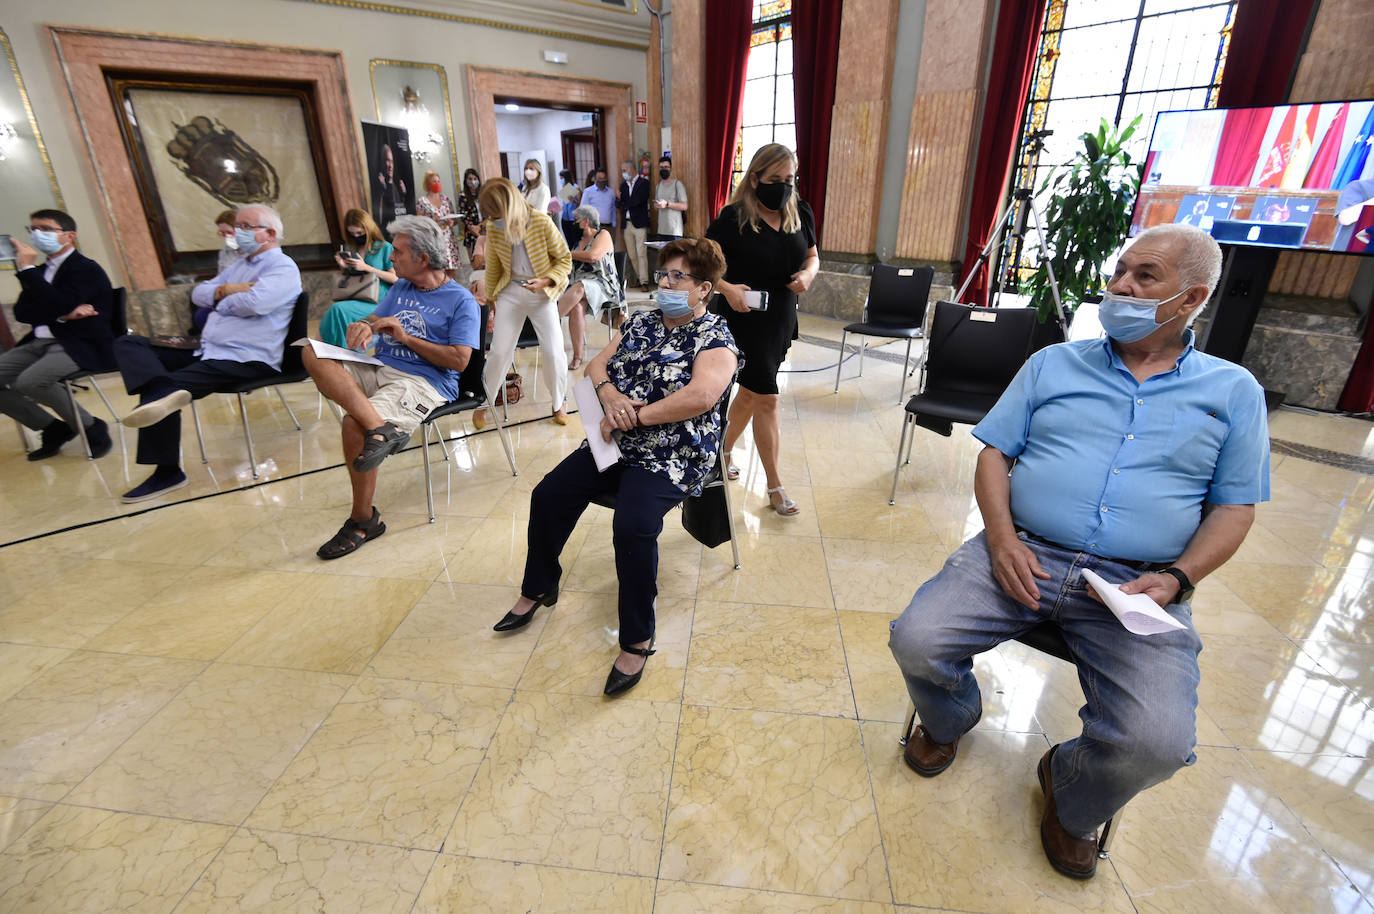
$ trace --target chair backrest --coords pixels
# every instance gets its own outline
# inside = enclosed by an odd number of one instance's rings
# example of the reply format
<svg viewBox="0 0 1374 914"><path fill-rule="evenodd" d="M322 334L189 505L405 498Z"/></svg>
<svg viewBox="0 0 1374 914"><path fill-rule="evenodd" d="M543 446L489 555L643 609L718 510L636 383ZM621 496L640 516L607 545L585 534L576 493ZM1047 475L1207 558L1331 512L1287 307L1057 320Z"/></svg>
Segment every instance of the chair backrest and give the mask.
<svg viewBox="0 0 1374 914"><path fill-rule="evenodd" d="M491 307L483 305L480 310L479 346L472 351L467 366L461 371L458 384L460 398L472 397L481 400L485 400L484 382L482 377L486 359L486 351L489 341L488 325Z"/></svg>
<svg viewBox="0 0 1374 914"><path fill-rule="evenodd" d="M127 290L123 287L112 288L111 307L109 316L113 337L118 338L128 334L129 330L127 323Z"/></svg>
<svg viewBox="0 0 1374 914"><path fill-rule="evenodd" d="M520 334L516 344L517 349L531 348L539 346L539 340L533 324L528 317L522 326Z"/></svg>
<svg viewBox="0 0 1374 914"><path fill-rule="evenodd" d="M925 372L925 389L999 396L1034 350L1038 320L1036 310L1028 308L985 308L940 301L936 306L929 333Z"/></svg>
<svg viewBox="0 0 1374 914"><path fill-rule="evenodd" d="M291 345L294 341L308 336L309 302L309 293L303 290L298 296L293 307L292 314L285 333L281 374L286 375L304 375L302 348Z"/></svg>
<svg viewBox="0 0 1374 914"><path fill-rule="evenodd" d="M918 327L924 322L930 291L935 272L933 267L900 267L878 263L873 269L869 287L866 321L870 323Z"/></svg>
<svg viewBox="0 0 1374 914"><path fill-rule="evenodd" d="M613 251L613 258L618 281L620 288L623 294L627 289L627 273L628 255L626 251ZM640 279L642 283L646 283L651 280L641 277Z"/></svg>

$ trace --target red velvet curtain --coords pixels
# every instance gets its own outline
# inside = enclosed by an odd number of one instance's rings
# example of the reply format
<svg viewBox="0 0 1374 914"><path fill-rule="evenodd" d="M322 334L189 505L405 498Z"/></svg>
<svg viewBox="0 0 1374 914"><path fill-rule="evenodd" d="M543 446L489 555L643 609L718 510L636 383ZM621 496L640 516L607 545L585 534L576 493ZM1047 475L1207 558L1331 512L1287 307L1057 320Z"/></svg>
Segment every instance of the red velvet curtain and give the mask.
<svg viewBox="0 0 1374 914"><path fill-rule="evenodd" d="M985 99L970 207L967 241L963 259L963 279L975 267L979 254L994 230L999 208L1005 197L1006 185L1027 97L1036 68L1036 58L1046 6L1044 0L1002 0L999 8L991 69ZM981 268L965 296L965 302L988 305L988 272Z"/></svg>
<svg viewBox="0 0 1374 914"><path fill-rule="evenodd" d="M810 204L814 213L818 238L822 237L831 126L836 87L843 0L800 0L792 7L794 102L800 191Z"/></svg>
<svg viewBox="0 0 1374 914"><path fill-rule="evenodd" d="M733 0L705 0L705 33L706 49L704 90L706 94L704 136L709 222L727 202L736 141L741 125L743 96L752 20L752 4Z"/></svg>
<svg viewBox="0 0 1374 914"><path fill-rule="evenodd" d="M1223 75L1218 94L1217 107L1271 106L1286 103L1288 90L1317 0L1239 0Z"/></svg>

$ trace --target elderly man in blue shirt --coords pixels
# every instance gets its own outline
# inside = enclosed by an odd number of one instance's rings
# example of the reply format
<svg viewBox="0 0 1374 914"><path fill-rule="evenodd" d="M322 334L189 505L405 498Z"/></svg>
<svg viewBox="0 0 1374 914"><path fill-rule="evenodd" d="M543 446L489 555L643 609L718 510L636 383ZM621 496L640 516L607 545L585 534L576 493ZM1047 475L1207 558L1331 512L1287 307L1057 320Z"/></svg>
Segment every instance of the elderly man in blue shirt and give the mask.
<svg viewBox="0 0 1374 914"><path fill-rule="evenodd" d="M590 206L597 210L601 227L611 229L618 225L617 215L618 209L616 191L609 187L606 169L598 167L594 174L594 183L583 190L579 203L582 206Z"/></svg>
<svg viewBox="0 0 1374 914"><path fill-rule="evenodd" d="M192 401L230 385L272 376L280 370L286 332L302 286L298 267L280 248L284 233L280 216L268 206L248 205L236 210L235 235L238 248L244 255L212 279L195 286L190 296L193 304L210 312L201 335L201 348L193 351L159 346L142 336L127 336L115 340L115 355L129 394L138 394L141 403L122 420L126 426L140 429L136 462L156 467L147 480L121 496L124 503L152 499L188 484L179 462L181 439L180 411Z"/></svg>
<svg viewBox="0 0 1374 914"><path fill-rule="evenodd" d="M1053 345L1032 356L973 434L984 444L975 472L975 493L986 529L962 545L891 625L890 644L920 718L903 754L906 764L923 776L935 776L953 763L960 738L979 721L982 705L970 658L1047 621L1057 626L1075 657L1086 702L1080 736L1052 747L1039 762L1038 776L1046 801L1040 832L1049 862L1063 875L1086 879L1095 873L1097 830L1135 795L1194 762L1199 640L1188 607L1194 585L1225 562L1241 544L1253 520L1255 503L1268 499L1268 435L1263 390L1245 368L1195 350L1191 328L1221 275L1221 252L1208 234L1187 225L1163 225L1142 232L1121 255L1099 312L1108 338ZM1146 594L1183 627L1147 637L1129 633L1082 580L1088 568L1130 594Z"/></svg>

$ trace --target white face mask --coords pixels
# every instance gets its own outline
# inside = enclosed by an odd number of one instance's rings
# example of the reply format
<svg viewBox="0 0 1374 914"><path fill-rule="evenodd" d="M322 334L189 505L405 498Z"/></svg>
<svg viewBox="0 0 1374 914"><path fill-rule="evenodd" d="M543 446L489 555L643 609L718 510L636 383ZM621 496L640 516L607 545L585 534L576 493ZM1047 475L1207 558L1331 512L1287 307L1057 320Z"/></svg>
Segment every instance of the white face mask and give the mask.
<svg viewBox="0 0 1374 914"><path fill-rule="evenodd" d="M525 169L524 174L527 181L533 182L538 178L539 174L535 169Z"/></svg>
<svg viewBox="0 0 1374 914"><path fill-rule="evenodd" d="M225 247L231 250L238 250L238 245L237 240L233 235L223 237Z"/></svg>

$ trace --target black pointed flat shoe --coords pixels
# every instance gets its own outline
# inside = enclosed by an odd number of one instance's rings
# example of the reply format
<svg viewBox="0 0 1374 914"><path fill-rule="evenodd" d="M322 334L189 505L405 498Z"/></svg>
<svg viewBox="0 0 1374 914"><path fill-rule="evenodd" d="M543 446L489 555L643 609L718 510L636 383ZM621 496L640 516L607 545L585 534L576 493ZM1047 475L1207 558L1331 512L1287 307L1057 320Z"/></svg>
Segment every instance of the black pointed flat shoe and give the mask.
<svg viewBox="0 0 1374 914"><path fill-rule="evenodd" d="M645 664L636 672L632 674L623 673L613 665L607 679L604 689L605 696L614 696L624 693L638 684L647 665L647 658L656 652L652 647L652 641L650 648L621 647L621 651L641 656L646 658Z"/></svg>
<svg viewBox="0 0 1374 914"><path fill-rule="evenodd" d="M509 611L493 627L493 631L500 632L512 631L528 625L532 620L537 610L543 606L551 607L556 604L558 597L558 591L556 588L541 597L528 597L534 601L534 605L527 613L519 614Z"/></svg>

